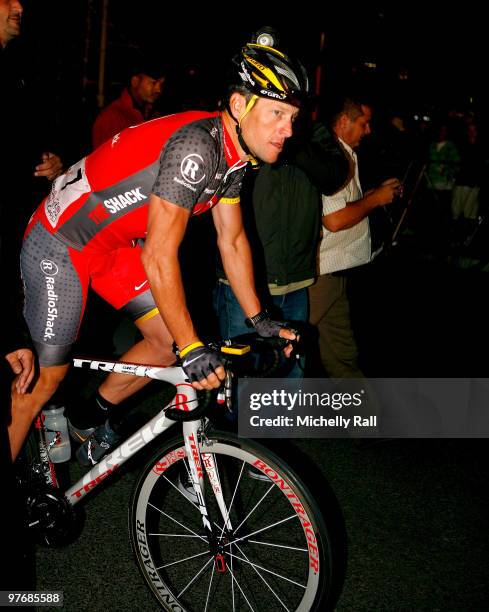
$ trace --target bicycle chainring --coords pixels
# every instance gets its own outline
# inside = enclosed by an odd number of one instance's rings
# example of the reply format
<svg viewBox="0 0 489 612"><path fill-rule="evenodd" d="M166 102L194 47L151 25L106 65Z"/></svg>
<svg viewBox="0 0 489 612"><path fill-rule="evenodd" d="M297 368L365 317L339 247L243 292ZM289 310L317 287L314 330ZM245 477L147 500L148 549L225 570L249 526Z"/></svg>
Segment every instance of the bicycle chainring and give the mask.
<svg viewBox="0 0 489 612"><path fill-rule="evenodd" d="M65 546L73 542L78 536L81 530L81 525L84 517L73 507L59 490L51 487L47 487L34 491L30 491L26 501L26 526L37 534L38 542L43 545L56 548Z"/></svg>

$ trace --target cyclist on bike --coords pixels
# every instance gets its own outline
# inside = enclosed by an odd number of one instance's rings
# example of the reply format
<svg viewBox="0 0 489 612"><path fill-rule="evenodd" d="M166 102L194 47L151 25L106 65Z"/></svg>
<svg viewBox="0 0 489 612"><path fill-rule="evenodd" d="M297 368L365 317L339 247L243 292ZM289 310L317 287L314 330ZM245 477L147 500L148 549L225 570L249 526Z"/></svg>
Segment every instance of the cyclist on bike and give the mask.
<svg viewBox="0 0 489 612"><path fill-rule="evenodd" d="M33 420L67 373L70 350L82 319L89 283L106 301L131 316L144 337L120 358L128 362L173 364L172 340L180 349L184 370L196 389L217 389L225 375L219 355L201 343L186 307L177 253L190 216L211 209L226 273L241 307L260 335L295 339L294 332L271 320L261 308L254 286L250 249L242 224L239 200L241 181L248 161L275 162L287 138L292 135L292 125L308 87L307 76L301 64L276 49L249 42L234 60L237 75L221 113L187 112L157 119L122 131L72 167L54 183L51 193L34 213L26 232L20 260L25 286L25 314L39 359L40 374L30 394L14 396L13 420L9 430L13 455L17 453ZM117 411L117 406L149 381L119 374L110 374L71 429L82 441ZM145 238L144 247L137 243Z"/></svg>

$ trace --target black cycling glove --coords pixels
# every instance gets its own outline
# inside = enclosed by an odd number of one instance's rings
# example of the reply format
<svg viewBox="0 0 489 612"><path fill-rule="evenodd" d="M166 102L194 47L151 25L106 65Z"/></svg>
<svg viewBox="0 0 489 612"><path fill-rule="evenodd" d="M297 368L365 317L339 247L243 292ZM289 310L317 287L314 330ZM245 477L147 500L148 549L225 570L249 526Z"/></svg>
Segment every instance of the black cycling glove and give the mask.
<svg viewBox="0 0 489 612"><path fill-rule="evenodd" d="M256 332L262 337L278 337L282 328L287 327L287 323L283 322L275 321L268 317L258 322L255 326Z"/></svg>
<svg viewBox="0 0 489 612"><path fill-rule="evenodd" d="M266 311L262 311L253 317L246 319L245 323L249 327L254 327L257 333L262 337L279 337L281 328L287 328L294 333L296 333L294 329L289 328L287 323L285 322L276 321L272 320Z"/></svg>
<svg viewBox="0 0 489 612"><path fill-rule="evenodd" d="M216 368L223 365L219 354L213 350L205 346L198 346L185 354L184 358L182 358L182 367L185 373L191 382L202 380L214 372Z"/></svg>

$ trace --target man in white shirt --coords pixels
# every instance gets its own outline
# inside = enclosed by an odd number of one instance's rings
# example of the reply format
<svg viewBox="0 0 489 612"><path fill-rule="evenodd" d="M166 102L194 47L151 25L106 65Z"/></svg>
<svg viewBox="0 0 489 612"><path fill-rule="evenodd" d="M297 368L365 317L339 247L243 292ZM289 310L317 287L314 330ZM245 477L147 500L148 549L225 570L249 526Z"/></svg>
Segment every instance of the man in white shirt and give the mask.
<svg viewBox="0 0 489 612"><path fill-rule="evenodd" d="M368 215L374 208L391 203L396 195L400 194L401 184L397 178L387 179L382 185L363 194L359 180L357 159L354 150L364 136L370 134L371 107L360 100L345 96L333 117L331 128L350 159L351 168L348 182L340 191L330 196L322 195L322 215L323 232L319 252L319 276L317 282L309 288L310 308L310 322L318 328L321 360L328 376L335 378L364 378L358 366L358 350L351 326L348 299L346 290L347 280L342 271L368 263L371 259L371 245Z"/></svg>

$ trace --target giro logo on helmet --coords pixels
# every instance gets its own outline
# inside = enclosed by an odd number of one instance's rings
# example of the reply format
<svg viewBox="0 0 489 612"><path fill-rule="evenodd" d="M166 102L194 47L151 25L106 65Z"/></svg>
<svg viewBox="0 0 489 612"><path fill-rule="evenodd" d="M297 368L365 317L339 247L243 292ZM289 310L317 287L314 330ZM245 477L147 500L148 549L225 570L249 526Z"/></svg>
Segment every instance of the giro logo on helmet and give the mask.
<svg viewBox="0 0 489 612"><path fill-rule="evenodd" d="M192 184L197 184L201 182L205 177L205 173L203 171L203 166L204 160L200 155L196 154L190 154L183 159L181 163L180 169L181 173L185 180Z"/></svg>
<svg viewBox="0 0 489 612"><path fill-rule="evenodd" d="M286 98L286 94L281 94L283 95L265 89L261 89L260 92L262 95L274 98L279 100L283 100Z"/></svg>
<svg viewBox="0 0 489 612"><path fill-rule="evenodd" d="M257 68L261 71L265 73L265 72L270 69L266 67L266 66L250 57L249 55L245 55L245 57L249 63L256 67Z"/></svg>

